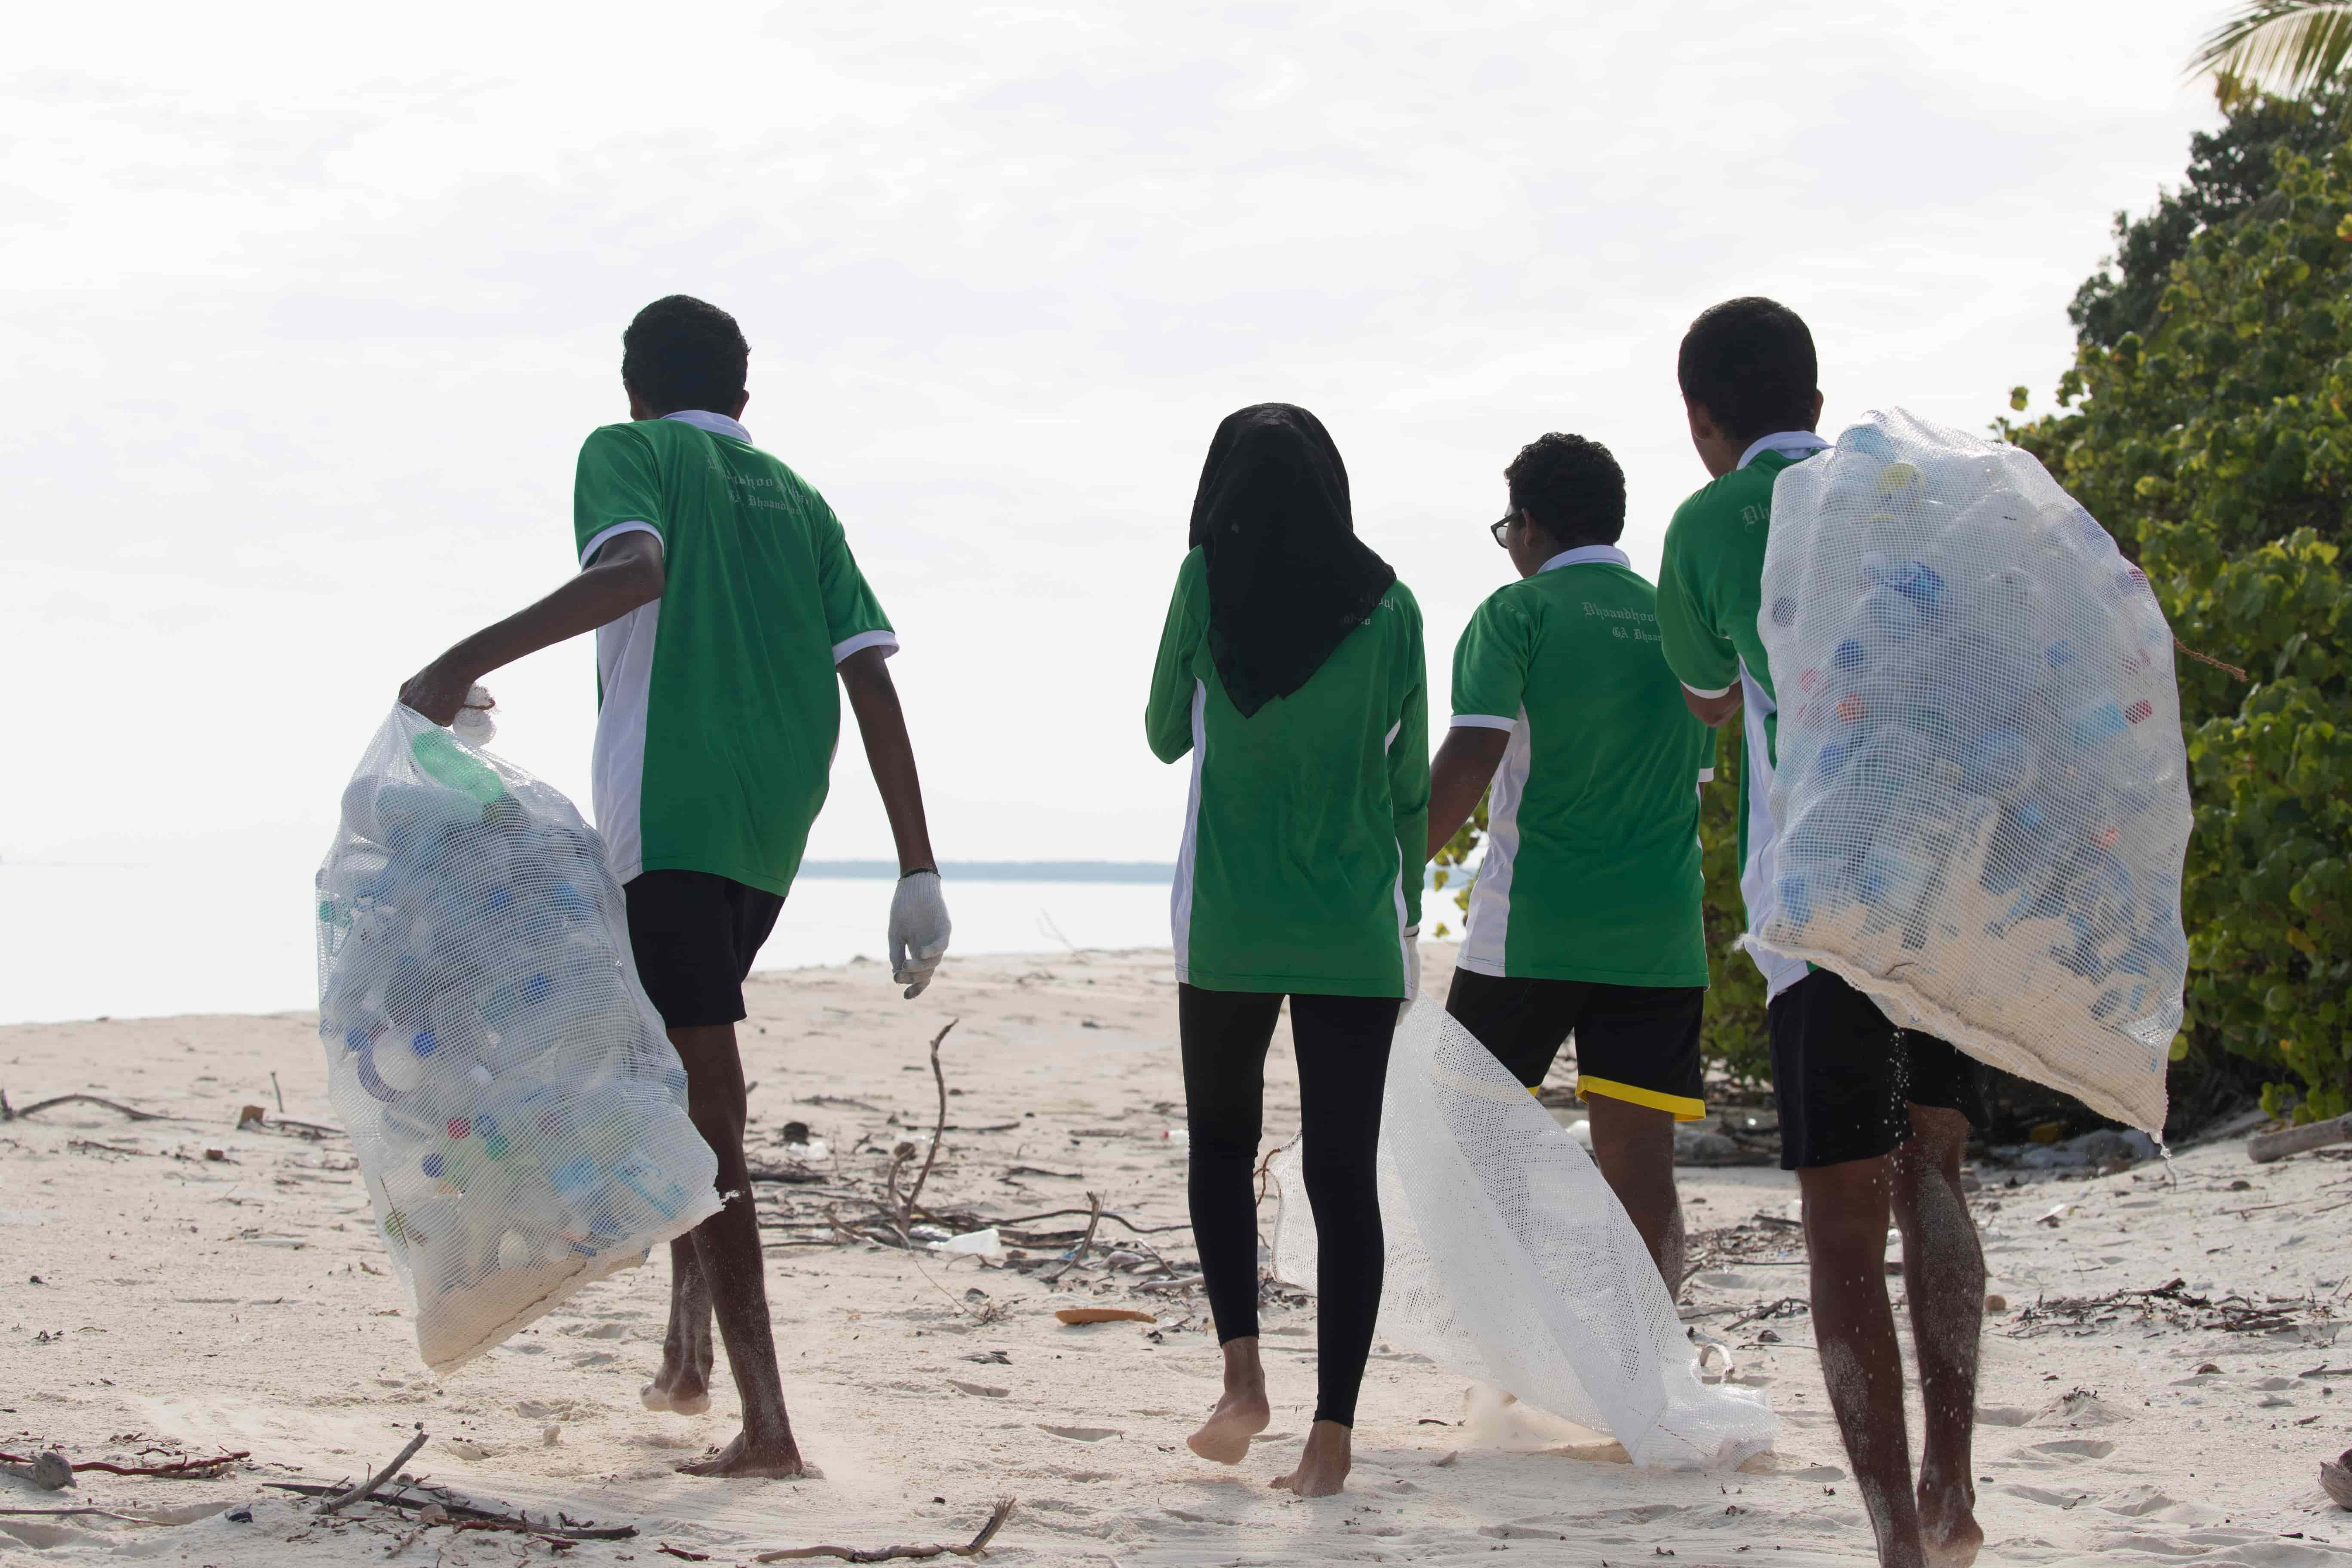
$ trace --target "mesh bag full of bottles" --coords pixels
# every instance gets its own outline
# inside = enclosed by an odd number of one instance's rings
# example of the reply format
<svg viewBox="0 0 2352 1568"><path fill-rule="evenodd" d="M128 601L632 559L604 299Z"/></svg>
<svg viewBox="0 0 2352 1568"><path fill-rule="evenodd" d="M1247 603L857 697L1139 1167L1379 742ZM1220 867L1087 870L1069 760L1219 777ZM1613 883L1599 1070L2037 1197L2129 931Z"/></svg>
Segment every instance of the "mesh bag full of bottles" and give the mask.
<svg viewBox="0 0 2352 1568"><path fill-rule="evenodd" d="M479 1355L591 1281L641 1260L652 1245L684 1233L718 1208L715 1158L687 1116L684 1070L635 973L622 899L598 838L562 794L404 707L396 707L372 741L342 797L341 826L316 879L320 1016L333 1101L348 1127L390 1256L413 1292L421 1358L438 1373Z"/></svg>
<svg viewBox="0 0 2352 1568"><path fill-rule="evenodd" d="M1870 414L1823 453L1783 470L1774 489L1759 624L1780 699L1770 814L1780 828L1748 942L1832 970L1874 996L1894 1022L1936 1033L1996 1067L2075 1095L2095 1110L2162 1137L2168 1047L2180 1026L2188 952L2179 900L2191 816L2169 628L2147 582L2095 520L2025 451L1937 426L1899 411Z"/></svg>

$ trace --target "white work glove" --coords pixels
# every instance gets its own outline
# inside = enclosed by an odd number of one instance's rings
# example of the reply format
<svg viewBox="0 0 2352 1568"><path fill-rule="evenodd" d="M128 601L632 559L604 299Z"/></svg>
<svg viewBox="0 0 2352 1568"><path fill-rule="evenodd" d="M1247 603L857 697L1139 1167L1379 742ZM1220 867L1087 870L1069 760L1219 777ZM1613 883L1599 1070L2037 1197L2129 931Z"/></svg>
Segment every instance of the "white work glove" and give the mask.
<svg viewBox="0 0 2352 1568"><path fill-rule="evenodd" d="M1419 929L1417 925L1406 929L1403 933L1405 948L1405 1006L1409 1008L1421 994L1422 962L1418 941Z"/></svg>
<svg viewBox="0 0 2352 1568"><path fill-rule="evenodd" d="M907 985L903 995L910 1000L925 990L948 946L951 925L942 897L940 875L934 870L921 870L903 876L897 886L889 916L887 938L894 982Z"/></svg>

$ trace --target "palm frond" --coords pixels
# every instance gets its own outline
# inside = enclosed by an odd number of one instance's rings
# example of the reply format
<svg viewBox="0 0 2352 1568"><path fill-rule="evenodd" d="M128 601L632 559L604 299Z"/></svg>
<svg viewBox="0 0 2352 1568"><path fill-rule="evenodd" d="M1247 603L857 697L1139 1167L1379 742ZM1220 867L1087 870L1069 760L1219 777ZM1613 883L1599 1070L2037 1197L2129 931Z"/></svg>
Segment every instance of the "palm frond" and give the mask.
<svg viewBox="0 0 2352 1568"><path fill-rule="evenodd" d="M2189 62L2189 74L2210 74L2296 97L2339 76L2352 52L2352 0L2245 0L2242 6L2207 35Z"/></svg>

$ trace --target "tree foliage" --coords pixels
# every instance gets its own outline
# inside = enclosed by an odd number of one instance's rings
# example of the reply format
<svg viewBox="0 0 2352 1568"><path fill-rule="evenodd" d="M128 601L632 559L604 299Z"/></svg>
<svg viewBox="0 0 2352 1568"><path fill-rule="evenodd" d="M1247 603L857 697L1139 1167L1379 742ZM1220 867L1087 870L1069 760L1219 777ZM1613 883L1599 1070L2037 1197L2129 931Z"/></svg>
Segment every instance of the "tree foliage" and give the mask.
<svg viewBox="0 0 2352 1568"><path fill-rule="evenodd" d="M2068 310L2080 341L2111 350L2127 331L2150 332L2160 323L2159 300L2195 235L2235 219L2277 188L2274 153L2281 148L2307 156L2325 156L2344 136L2347 93L2341 86L2300 100L2257 95L2234 102L2221 131L2192 135L2189 168L2180 189L2160 193L2151 211L2137 218L2120 211L2114 217L2115 255L2081 286Z"/></svg>
<svg viewBox="0 0 2352 1568"><path fill-rule="evenodd" d="M2113 337L2086 321L2074 365L2060 381L2061 413L2022 426L1996 426L2036 455L2144 568L2184 643L2248 670L2247 683L2196 661L2179 662L2182 707L2197 811L2182 901L2191 943L2189 1030L2176 1047L2237 1050L2284 1079L2265 1091L2265 1105L2313 1119L2352 1107L2352 603L2342 559L2352 466L2352 145L2339 138L2315 151L2283 135L2271 139L2268 188L2234 174L2235 206L2198 226L2166 268L2145 326ZM2224 136L2254 144L2254 125L2336 121L2333 104L2238 103Z"/></svg>
<svg viewBox="0 0 2352 1568"><path fill-rule="evenodd" d="M1702 1034L1702 1052L1709 1070L1746 1085L1769 1084L1770 1071L1762 977L1750 957L1732 945L1747 928L1739 880L1738 799L1743 754L1741 715L1736 714L1718 730L1714 781L1702 788L1700 831L1705 887L1703 904L1709 976Z"/></svg>
<svg viewBox="0 0 2352 1568"><path fill-rule="evenodd" d="M2190 61L2190 72L2215 75L2225 103L2249 87L2295 95L2322 88L2341 76L2348 55L2352 55L2352 4L2345 0L2241 0L2240 5L2208 35Z"/></svg>

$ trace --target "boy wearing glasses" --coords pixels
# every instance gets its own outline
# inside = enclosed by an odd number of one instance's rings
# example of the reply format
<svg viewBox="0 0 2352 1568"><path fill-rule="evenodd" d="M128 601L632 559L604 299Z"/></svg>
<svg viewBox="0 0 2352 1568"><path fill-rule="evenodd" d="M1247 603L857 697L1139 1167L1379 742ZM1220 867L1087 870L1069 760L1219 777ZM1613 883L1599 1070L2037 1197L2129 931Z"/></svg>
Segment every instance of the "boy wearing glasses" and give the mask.
<svg viewBox="0 0 2352 1568"><path fill-rule="evenodd" d="M1575 435L1549 434L1523 448L1506 470L1511 511L1492 529L1522 579L1495 591L1475 612L1454 651L1452 727L1433 765L1429 852L1449 840L1492 783L1488 837L1447 1010L1532 1090L1572 1033L1596 1162L1643 1237L1671 1293L1681 1279L1685 1233L1674 1173L1674 1123L1705 1115L1698 1040L1706 978L1696 785L1711 776L1713 736L1688 710L1661 650L1654 590L1617 546L1626 513L1623 474L1605 447Z"/></svg>

